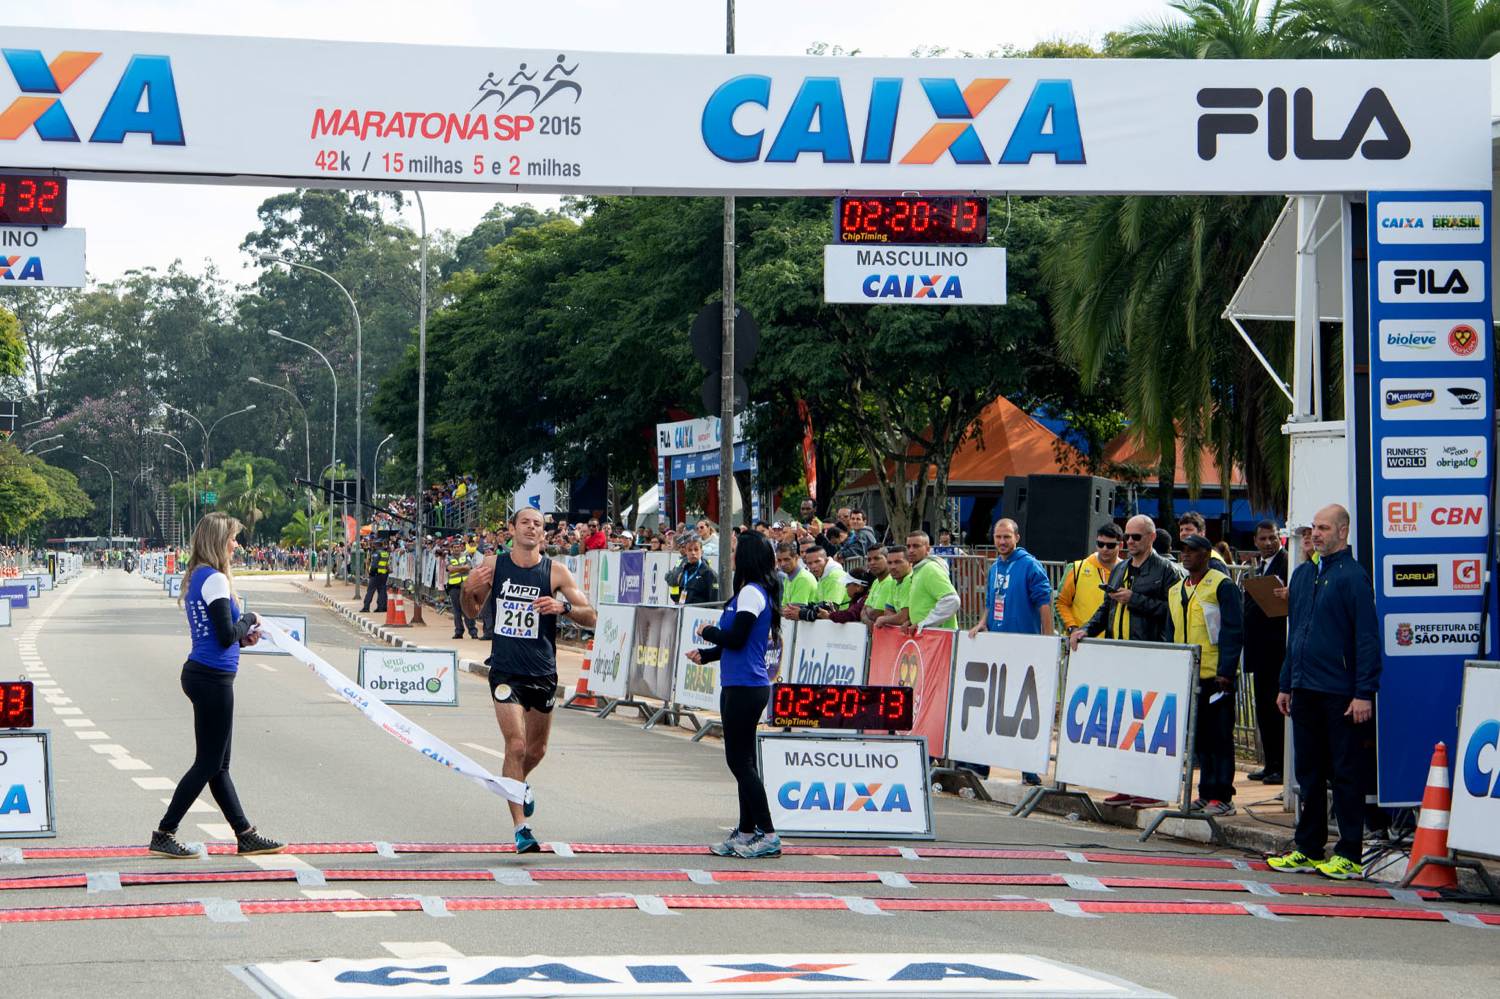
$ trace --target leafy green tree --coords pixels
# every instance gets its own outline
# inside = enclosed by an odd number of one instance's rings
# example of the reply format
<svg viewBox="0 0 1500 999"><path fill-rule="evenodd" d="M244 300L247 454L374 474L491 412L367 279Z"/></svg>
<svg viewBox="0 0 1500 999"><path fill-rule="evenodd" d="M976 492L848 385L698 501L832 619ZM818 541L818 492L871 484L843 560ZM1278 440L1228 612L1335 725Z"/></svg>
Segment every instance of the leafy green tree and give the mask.
<svg viewBox="0 0 1500 999"><path fill-rule="evenodd" d="M25 373L26 359L25 344L20 323L16 315L8 309L0 307L0 377L17 377Z"/></svg>
<svg viewBox="0 0 1500 999"><path fill-rule="evenodd" d="M46 479L35 470L27 456L23 456L15 446L8 442L0 442L0 535L21 536L36 522L45 516L49 505L54 499Z"/></svg>

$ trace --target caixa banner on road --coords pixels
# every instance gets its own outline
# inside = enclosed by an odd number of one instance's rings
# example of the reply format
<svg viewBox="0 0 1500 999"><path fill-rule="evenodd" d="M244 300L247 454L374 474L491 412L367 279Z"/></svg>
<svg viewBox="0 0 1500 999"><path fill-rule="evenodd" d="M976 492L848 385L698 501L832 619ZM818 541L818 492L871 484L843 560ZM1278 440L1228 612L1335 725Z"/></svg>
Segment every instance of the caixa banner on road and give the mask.
<svg viewBox="0 0 1500 999"><path fill-rule="evenodd" d="M1058 781L1169 801L1177 797L1184 778L1198 667L1195 647L1159 644L1086 640L1069 657L1063 695L1056 772Z"/></svg>
<svg viewBox="0 0 1500 999"><path fill-rule="evenodd" d="M789 835L933 839L929 794L927 788L927 742L921 737L887 736L810 736L763 732L757 736L759 767L777 830Z"/></svg>
<svg viewBox="0 0 1500 999"><path fill-rule="evenodd" d="M55 836L57 831L54 807L49 733L45 731L18 730L0 732L0 838L17 837Z"/></svg>
<svg viewBox="0 0 1500 999"><path fill-rule="evenodd" d="M85 175L313 179L356 185L376 180L409 186L468 185L497 190L612 190L626 193L809 194L856 191L1316 193L1390 189L1401 185L1466 190L1490 184L1490 66L1482 60L955 60L596 53L559 46L524 49L470 48L7 27L0 95L0 162Z"/></svg>
<svg viewBox="0 0 1500 999"><path fill-rule="evenodd" d="M1002 305L1006 303L1006 250L1000 247L877 246L828 245L824 247L824 301L828 303L867 304L970 305Z"/></svg>
<svg viewBox="0 0 1500 999"><path fill-rule="evenodd" d="M453 650L398 648L383 646L360 646L357 683L387 703L458 706L457 666L457 653Z"/></svg>
<svg viewBox="0 0 1500 999"><path fill-rule="evenodd" d="M1462 697L1456 751L1451 757L1453 764L1453 782L1448 846L1451 850L1500 858L1500 663L1469 661L1463 666Z"/></svg>
<svg viewBox="0 0 1500 999"><path fill-rule="evenodd" d="M295 641L304 645L309 641L308 632L308 618L304 615L263 615L258 615L259 622L273 624L284 631ZM289 654L270 642L259 642L255 645L246 647L242 650L242 654L252 654L281 656Z"/></svg>
<svg viewBox="0 0 1500 999"><path fill-rule="evenodd" d="M959 633L949 720L947 755L955 759L1038 773L1048 770L1063 643L1059 637L987 633L983 632L974 637Z"/></svg>

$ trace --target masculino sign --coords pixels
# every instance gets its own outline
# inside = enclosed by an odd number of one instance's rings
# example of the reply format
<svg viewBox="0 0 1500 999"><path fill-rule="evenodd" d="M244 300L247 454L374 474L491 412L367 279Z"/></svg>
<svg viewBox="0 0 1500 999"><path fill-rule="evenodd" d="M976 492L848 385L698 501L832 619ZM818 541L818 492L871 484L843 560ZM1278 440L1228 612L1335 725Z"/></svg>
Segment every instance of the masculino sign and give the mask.
<svg viewBox="0 0 1500 999"><path fill-rule="evenodd" d="M63 287L82 288L86 282L85 251L85 232L81 229L52 229L2 226L0 230L0 288L45 287Z"/></svg>
<svg viewBox="0 0 1500 999"><path fill-rule="evenodd" d="M957 759L1039 773L1048 769L1063 642L1059 637L985 633L973 637L959 633L950 710L948 754Z"/></svg>
<svg viewBox="0 0 1500 999"><path fill-rule="evenodd" d="M1490 184L1490 67L1480 60L1362 62L1350 60L938 60L592 53L562 47L517 49L439 47L9 27L0 100L9 104L0 133L6 163L90 175L230 177L565 191L610 189L638 193L828 193L846 190L955 190L985 192L1338 192L1418 185L1441 189L1478 188Z"/></svg>
<svg viewBox="0 0 1500 999"><path fill-rule="evenodd" d="M928 748L922 737L882 736L810 736L763 732L757 738L760 770L777 830L785 834L817 836L876 836L884 838L932 838L932 820L926 780Z"/></svg>
<svg viewBox="0 0 1500 999"><path fill-rule="evenodd" d="M824 247L824 299L826 303L946 305L1002 305L1006 303L1006 250L1000 247L880 246L829 245Z"/></svg>
<svg viewBox="0 0 1500 999"><path fill-rule="evenodd" d="M387 703L458 706L457 666L457 652L452 650L430 650L376 646L361 646L359 651L358 684Z"/></svg>
<svg viewBox="0 0 1500 999"><path fill-rule="evenodd" d="M50 748L50 733L44 731L18 730L0 732L0 838L13 837L56 836L57 832L54 805Z"/></svg>

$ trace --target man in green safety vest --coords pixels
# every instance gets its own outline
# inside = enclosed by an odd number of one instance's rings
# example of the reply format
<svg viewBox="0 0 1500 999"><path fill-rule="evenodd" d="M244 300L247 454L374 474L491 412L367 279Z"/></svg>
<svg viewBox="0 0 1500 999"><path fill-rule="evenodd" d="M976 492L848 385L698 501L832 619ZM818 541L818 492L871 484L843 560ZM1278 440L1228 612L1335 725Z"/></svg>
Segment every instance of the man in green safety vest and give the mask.
<svg viewBox="0 0 1500 999"><path fill-rule="evenodd" d="M375 549L368 560L369 570L368 583L361 613L370 613L371 596L376 597L375 614L384 614L387 609L387 582L390 570L390 555L387 541L382 538L371 542Z"/></svg>
<svg viewBox="0 0 1500 999"><path fill-rule="evenodd" d="M454 536L448 540L446 550L446 591L453 610L455 631L452 637L456 639L462 638L466 627L469 637L475 639L479 637L475 619L466 617L463 612L461 596L462 588L473 566L470 557L465 551L462 536Z"/></svg>

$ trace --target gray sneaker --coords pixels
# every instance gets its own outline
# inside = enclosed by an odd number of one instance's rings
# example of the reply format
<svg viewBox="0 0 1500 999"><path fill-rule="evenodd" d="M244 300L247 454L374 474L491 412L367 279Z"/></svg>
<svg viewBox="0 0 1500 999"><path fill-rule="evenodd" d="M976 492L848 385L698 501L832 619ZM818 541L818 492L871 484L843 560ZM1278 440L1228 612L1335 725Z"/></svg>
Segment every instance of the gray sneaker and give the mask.
<svg viewBox="0 0 1500 999"><path fill-rule="evenodd" d="M721 843L715 844L709 847L710 852L716 856L727 857L736 855L738 846L749 843L756 834L743 832L736 829Z"/></svg>
<svg viewBox="0 0 1500 999"><path fill-rule="evenodd" d="M1219 800L1209 800L1203 808L1203 811L1210 816L1231 816L1236 814L1236 809L1232 802L1228 802Z"/></svg>
<svg viewBox="0 0 1500 999"><path fill-rule="evenodd" d="M782 852L781 842L778 835L774 833L758 833L750 840L736 844L734 848L734 855L744 859L766 859L780 857Z"/></svg>

